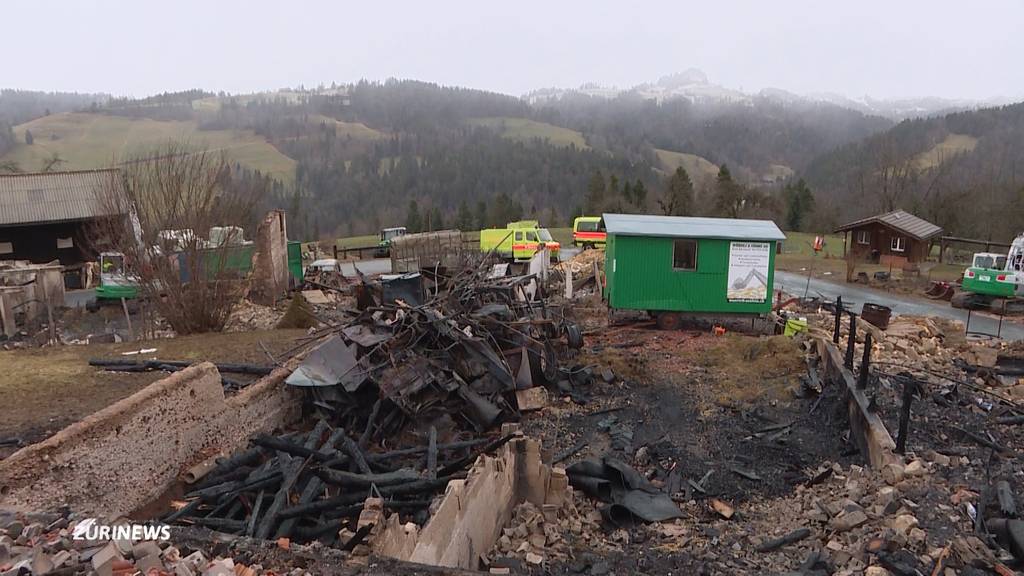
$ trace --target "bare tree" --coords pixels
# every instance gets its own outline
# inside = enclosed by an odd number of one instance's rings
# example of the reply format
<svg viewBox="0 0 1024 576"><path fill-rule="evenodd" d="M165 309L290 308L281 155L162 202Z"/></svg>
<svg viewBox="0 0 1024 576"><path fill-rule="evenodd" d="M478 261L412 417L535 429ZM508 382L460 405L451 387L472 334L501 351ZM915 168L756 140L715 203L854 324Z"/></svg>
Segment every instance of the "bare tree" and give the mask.
<svg viewBox="0 0 1024 576"><path fill-rule="evenodd" d="M261 198L233 182L229 163L224 155L178 143L169 143L155 153L130 159L114 172L101 197L106 213L124 215L104 220L97 233L123 254L128 275L137 280L141 292L179 335L221 330L233 307L244 294L247 287L246 278L251 260L251 249L242 243L245 228L253 229L254 209ZM210 234L213 227L220 227L218 235Z"/></svg>
<svg viewBox="0 0 1024 576"><path fill-rule="evenodd" d="M42 160L40 172L47 173L54 171L59 168L61 164L65 164L66 160L62 159L55 151L51 156Z"/></svg>

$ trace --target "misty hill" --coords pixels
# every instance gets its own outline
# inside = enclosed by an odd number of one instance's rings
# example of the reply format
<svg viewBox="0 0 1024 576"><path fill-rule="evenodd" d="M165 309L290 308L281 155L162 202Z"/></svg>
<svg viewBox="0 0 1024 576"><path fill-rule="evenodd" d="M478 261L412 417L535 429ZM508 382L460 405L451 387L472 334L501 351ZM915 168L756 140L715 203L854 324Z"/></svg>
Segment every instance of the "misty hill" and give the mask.
<svg viewBox="0 0 1024 576"><path fill-rule="evenodd" d="M0 170L36 170L57 160L56 168L97 167L170 138L184 138L227 153L240 171L267 183L274 203L290 210L295 231L304 236L361 234L404 222L412 211L428 215L432 222L468 227L498 224L523 216L537 217L552 225L566 223L587 204L587 189L598 171L619 192L642 188L645 195L628 209L655 211L669 176L682 166L693 181L700 213L743 210L746 215L782 218L785 200L782 185L806 173L826 197L838 199L819 209L825 215L850 195L845 155L885 134L902 134L923 121L900 124L836 105L774 95L726 99L647 98L637 92L595 96L576 92L536 103L506 95L412 81L392 80L234 96L196 90L137 99L83 98L75 111L40 113L5 130L0 125ZM974 154L988 149L987 134L950 128L904 147L919 172L947 169L946 155L970 149ZM752 194L716 206L718 167L726 163L736 182ZM693 71L660 80L657 89L678 90L708 83L704 76ZM623 208L614 193L608 207Z"/></svg>
<svg viewBox="0 0 1024 576"><path fill-rule="evenodd" d="M819 196L828 198L837 211L843 209L852 217L897 208L910 210L944 227L950 232L992 239L1008 239L1020 233L1024 215L1024 119L1024 103L953 113L940 117L904 121L889 130L841 147L820 157L809 165L805 172L806 179Z"/></svg>
<svg viewBox="0 0 1024 576"><path fill-rule="evenodd" d="M525 97L533 104L548 103L579 95L611 99L627 94L631 94L641 98L660 102L677 99L702 104L743 104L754 105L759 101L772 101L779 104L812 106L819 104L827 104L854 111L870 116L878 116L897 121L914 118L934 116L956 111L1003 105L1013 101L1003 98L996 98L984 101L930 97L894 99L881 99L868 96L856 98L825 92L802 95L776 88L766 88L754 93L730 88L711 82L704 72L692 68L682 72L666 76L653 83L646 83L623 89L593 83L585 84L575 89L549 88L532 91Z"/></svg>

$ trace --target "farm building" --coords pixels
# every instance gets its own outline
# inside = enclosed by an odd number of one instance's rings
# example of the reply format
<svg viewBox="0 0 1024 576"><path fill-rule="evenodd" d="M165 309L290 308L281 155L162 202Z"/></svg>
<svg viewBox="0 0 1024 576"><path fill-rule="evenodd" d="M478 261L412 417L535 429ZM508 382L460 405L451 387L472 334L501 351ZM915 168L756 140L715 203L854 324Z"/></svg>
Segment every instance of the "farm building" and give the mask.
<svg viewBox="0 0 1024 576"><path fill-rule="evenodd" d="M897 210L847 223L834 231L844 233L844 257L898 267L924 261L929 255L933 241L939 238L944 230L940 227L903 210Z"/></svg>
<svg viewBox="0 0 1024 576"><path fill-rule="evenodd" d="M94 250L89 241L90 225L100 219L110 215L103 205L102 194L116 172L112 170L81 171L0 175L0 260L25 260L36 264L57 261L66 266L78 264L95 258Z"/></svg>
<svg viewBox="0 0 1024 576"><path fill-rule="evenodd" d="M611 308L649 311L661 320L671 321L666 312L749 314L764 314L770 312L776 243L786 238L774 221L614 214L604 214L607 232L606 261L606 298Z"/></svg>

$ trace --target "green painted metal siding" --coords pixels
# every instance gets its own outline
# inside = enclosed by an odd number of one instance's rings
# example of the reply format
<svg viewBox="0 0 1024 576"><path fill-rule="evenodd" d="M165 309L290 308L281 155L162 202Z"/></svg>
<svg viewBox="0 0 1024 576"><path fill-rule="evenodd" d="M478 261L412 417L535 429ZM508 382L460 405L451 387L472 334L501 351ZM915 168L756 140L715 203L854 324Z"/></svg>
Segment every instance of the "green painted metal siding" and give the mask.
<svg viewBox="0 0 1024 576"><path fill-rule="evenodd" d="M764 302L729 302L726 297L730 244L732 240L698 238L697 269L693 271L673 270L673 238L609 235L606 250L606 298L613 309L729 313L767 313L771 310L776 242L770 242L768 296Z"/></svg>

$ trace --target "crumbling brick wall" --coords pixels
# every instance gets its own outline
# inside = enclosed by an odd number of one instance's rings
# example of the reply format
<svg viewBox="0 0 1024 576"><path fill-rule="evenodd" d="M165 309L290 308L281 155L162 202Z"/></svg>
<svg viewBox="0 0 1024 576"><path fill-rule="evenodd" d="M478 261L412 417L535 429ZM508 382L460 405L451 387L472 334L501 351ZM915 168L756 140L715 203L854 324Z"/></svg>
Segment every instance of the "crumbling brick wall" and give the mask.
<svg viewBox="0 0 1024 576"><path fill-rule="evenodd" d="M282 210L271 210L264 218L257 230L253 267L251 297L254 301L266 305L272 305L278 300L286 296L289 284L289 277L286 220L286 213Z"/></svg>

